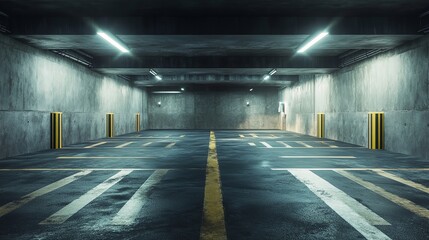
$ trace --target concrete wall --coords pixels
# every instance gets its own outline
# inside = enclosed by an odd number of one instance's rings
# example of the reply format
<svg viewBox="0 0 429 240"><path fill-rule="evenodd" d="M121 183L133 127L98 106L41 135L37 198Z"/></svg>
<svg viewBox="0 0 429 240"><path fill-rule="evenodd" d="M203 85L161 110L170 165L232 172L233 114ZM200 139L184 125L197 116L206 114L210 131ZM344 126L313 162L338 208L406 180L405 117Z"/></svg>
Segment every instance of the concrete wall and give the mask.
<svg viewBox="0 0 429 240"><path fill-rule="evenodd" d="M429 37L426 36L418 40L343 69L332 74L303 76L297 84L280 92L281 99L287 103L287 130L316 135L316 124L315 114L319 112L326 112L326 137L328 138L366 146L368 141L367 118L367 112L378 111L385 112L385 145L387 150L418 156L429 159L429 93Z"/></svg>
<svg viewBox="0 0 429 240"><path fill-rule="evenodd" d="M149 124L150 129L279 129L279 120L277 111L278 107L278 90L275 88L256 88L250 93L248 88L244 87L240 89L229 89L217 90L213 89L201 90L192 90L186 91L182 94L153 94L149 92L148 102ZM250 105L246 106L246 101L250 101ZM157 106L157 102L161 102L161 106Z"/></svg>
<svg viewBox="0 0 429 240"><path fill-rule="evenodd" d="M93 139L105 137L105 113L110 112L115 112L115 134L122 134L134 131L135 127L135 113L142 112L145 95L143 90L131 86L127 81L109 78L96 73L80 65L51 53L33 48L17 42L0 34L0 144L1 148L0 158L23 154L50 148L50 112L57 111L63 112L63 140L66 145ZM143 118L147 122L147 118L143 113Z"/></svg>

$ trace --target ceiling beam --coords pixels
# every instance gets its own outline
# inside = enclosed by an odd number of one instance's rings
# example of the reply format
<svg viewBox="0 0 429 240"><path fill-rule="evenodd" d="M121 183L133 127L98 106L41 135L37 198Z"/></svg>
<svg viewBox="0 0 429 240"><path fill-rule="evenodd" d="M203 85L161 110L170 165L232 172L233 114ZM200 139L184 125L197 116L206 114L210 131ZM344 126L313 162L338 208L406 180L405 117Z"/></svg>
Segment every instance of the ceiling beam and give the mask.
<svg viewBox="0 0 429 240"><path fill-rule="evenodd" d="M10 29L13 35L94 35L97 29L106 29L117 35L292 35L313 34L327 27L331 35L352 35L357 34L372 35L412 35L419 34L419 19L415 17L345 17L341 18L323 17L244 17L240 16L234 17L140 17L108 17L86 18L54 17L29 17L21 16L10 19Z"/></svg>
<svg viewBox="0 0 429 240"><path fill-rule="evenodd" d="M256 56L210 56L186 57L176 56L166 57L141 57L137 58L127 57L119 57L114 59L110 58L98 58L94 60L93 65L94 69L102 69L115 68L119 69L164 68L295 68L312 68L337 69L339 65L338 58L336 57L320 57L298 56L287 57L267 56L262 57Z"/></svg>

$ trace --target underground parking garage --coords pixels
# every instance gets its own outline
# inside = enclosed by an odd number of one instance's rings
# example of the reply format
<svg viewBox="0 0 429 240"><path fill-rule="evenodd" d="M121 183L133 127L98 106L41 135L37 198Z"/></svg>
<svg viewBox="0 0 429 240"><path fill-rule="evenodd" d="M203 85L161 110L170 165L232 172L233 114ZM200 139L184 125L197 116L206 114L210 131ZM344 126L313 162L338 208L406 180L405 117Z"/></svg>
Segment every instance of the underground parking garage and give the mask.
<svg viewBox="0 0 429 240"><path fill-rule="evenodd" d="M352 239L429 239L429 11L429 4L424 0L360 1L236 1L107 1L0 0L0 239Z"/></svg>

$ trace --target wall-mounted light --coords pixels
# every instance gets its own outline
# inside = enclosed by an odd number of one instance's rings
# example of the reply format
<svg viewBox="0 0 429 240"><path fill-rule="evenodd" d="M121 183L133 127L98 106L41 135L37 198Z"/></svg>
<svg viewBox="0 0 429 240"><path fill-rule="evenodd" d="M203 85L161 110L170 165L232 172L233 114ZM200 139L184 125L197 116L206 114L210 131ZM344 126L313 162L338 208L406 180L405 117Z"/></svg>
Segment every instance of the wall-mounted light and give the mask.
<svg viewBox="0 0 429 240"><path fill-rule="evenodd" d="M119 42L122 42L116 37L109 33L101 31L98 31L97 34L98 35L115 47L120 50L120 51L124 53L128 53L130 52L129 49Z"/></svg>
<svg viewBox="0 0 429 240"><path fill-rule="evenodd" d="M246 103L246 106L250 106L250 102L248 100Z"/></svg>
<svg viewBox="0 0 429 240"><path fill-rule="evenodd" d="M152 69L150 69L149 72L158 80L162 80L162 78L157 72Z"/></svg>
<svg viewBox="0 0 429 240"><path fill-rule="evenodd" d="M319 41L328 35L330 34L326 31L323 31L303 46L296 52L301 53L303 53Z"/></svg>
<svg viewBox="0 0 429 240"><path fill-rule="evenodd" d="M158 101L157 104L159 108L161 105L161 101Z"/></svg>

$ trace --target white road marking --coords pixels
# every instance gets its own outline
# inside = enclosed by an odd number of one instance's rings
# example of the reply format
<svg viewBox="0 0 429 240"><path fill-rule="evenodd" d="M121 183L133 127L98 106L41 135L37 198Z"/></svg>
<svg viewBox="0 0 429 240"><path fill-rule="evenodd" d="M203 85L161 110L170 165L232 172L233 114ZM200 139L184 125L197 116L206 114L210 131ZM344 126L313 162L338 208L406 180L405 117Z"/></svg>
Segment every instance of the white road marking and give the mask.
<svg viewBox="0 0 429 240"><path fill-rule="evenodd" d="M98 143L84 147L85 148L87 149L96 147L107 143L108 142L100 142Z"/></svg>
<svg viewBox="0 0 429 240"><path fill-rule="evenodd" d="M313 146L307 144L301 141L296 141L296 143L300 144L308 148L313 148Z"/></svg>
<svg viewBox="0 0 429 240"><path fill-rule="evenodd" d="M255 134L248 134L251 136L255 138L259 137Z"/></svg>
<svg viewBox="0 0 429 240"><path fill-rule="evenodd" d="M177 142L173 142L169 144L164 148L172 148L176 143Z"/></svg>
<svg viewBox="0 0 429 240"><path fill-rule="evenodd" d="M279 143L283 145L288 148L293 148L291 146L282 141L276 141Z"/></svg>
<svg viewBox="0 0 429 240"><path fill-rule="evenodd" d="M131 144L135 142L128 142L123 144L122 144L115 147L116 148L122 148Z"/></svg>
<svg viewBox="0 0 429 240"><path fill-rule="evenodd" d="M256 144L252 142L248 143L250 146L256 146Z"/></svg>
<svg viewBox="0 0 429 240"><path fill-rule="evenodd" d="M240 134L238 135L242 138L246 137L244 135Z"/></svg>
<svg viewBox="0 0 429 240"><path fill-rule="evenodd" d="M141 146L145 147L150 145L151 144L153 143L151 142L149 142L144 144Z"/></svg>
<svg viewBox="0 0 429 240"><path fill-rule="evenodd" d="M344 149L348 149L355 148L353 149L366 148L364 147L339 147L338 148ZM314 149L327 149L332 147L311 147ZM300 149L307 148L309 147L291 147L293 148ZM284 148L288 148L286 147L272 147L275 148L280 148L278 149ZM262 148L264 147L259 147Z"/></svg>
<svg viewBox="0 0 429 240"><path fill-rule="evenodd" d="M339 147L328 143L324 141L320 141L320 143L324 144L330 147L331 148L337 148Z"/></svg>
<svg viewBox="0 0 429 240"><path fill-rule="evenodd" d="M154 157L139 157L127 156L119 157L101 156L59 156L61 157L57 157L57 159L147 159L156 158Z"/></svg>
<svg viewBox="0 0 429 240"><path fill-rule="evenodd" d="M0 207L0 217L1 217L19 208L38 197L42 196L53 191L62 187L92 172L91 170L84 170L82 171L77 173L57 181L39 189L28 194L22 197L18 200L11 202L8 203Z"/></svg>
<svg viewBox="0 0 429 240"><path fill-rule="evenodd" d="M138 216L143 206L147 201L150 192L153 187L158 183L159 183L168 170L156 170L141 186L135 193L120 210L117 214L112 220L111 224L116 225L131 225L135 223L135 220Z"/></svg>
<svg viewBox="0 0 429 240"><path fill-rule="evenodd" d="M312 172L308 170L288 170L292 175L307 186L312 192L322 200L333 210L359 232L367 239L391 239L373 225L390 225L388 222L346 194Z"/></svg>
<svg viewBox="0 0 429 240"><path fill-rule="evenodd" d="M267 147L265 148L272 148L272 146L265 142L259 142L262 144L265 146Z"/></svg>
<svg viewBox="0 0 429 240"><path fill-rule="evenodd" d="M124 178L124 177L132 172L131 170L122 170L102 183L90 190L86 193L80 197L58 211L46 219L39 223L43 225L48 224L61 224L63 223L84 207L111 187L117 183Z"/></svg>
<svg viewBox="0 0 429 240"><path fill-rule="evenodd" d="M276 171L280 171L299 170L306 170L329 171L335 171L339 170L350 171L364 171L379 170L390 171L388 170L395 171L393 170L404 171L429 171L429 168L271 168L271 170Z"/></svg>
<svg viewBox="0 0 429 240"><path fill-rule="evenodd" d="M370 182L364 180L348 172L340 170L336 170L336 172L347 178L368 189L376 193L390 201L410 211L419 216L429 219L429 210L409 200L396 195L391 193L376 185Z"/></svg>
<svg viewBox="0 0 429 240"><path fill-rule="evenodd" d="M180 138L186 137L185 136L185 135L181 135Z"/></svg>
<svg viewBox="0 0 429 240"><path fill-rule="evenodd" d="M283 158L294 159L294 158L299 159L311 159L315 158L320 159L354 159L357 157L351 156L279 156L279 158Z"/></svg>
<svg viewBox="0 0 429 240"><path fill-rule="evenodd" d="M421 191L429 194L429 188L419 183L414 182L410 180L402 178L393 174L380 170L373 170L373 171L382 176L398 182L411 187L417 189Z"/></svg>

